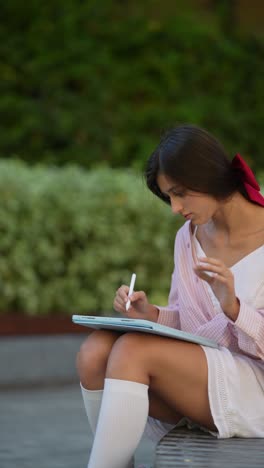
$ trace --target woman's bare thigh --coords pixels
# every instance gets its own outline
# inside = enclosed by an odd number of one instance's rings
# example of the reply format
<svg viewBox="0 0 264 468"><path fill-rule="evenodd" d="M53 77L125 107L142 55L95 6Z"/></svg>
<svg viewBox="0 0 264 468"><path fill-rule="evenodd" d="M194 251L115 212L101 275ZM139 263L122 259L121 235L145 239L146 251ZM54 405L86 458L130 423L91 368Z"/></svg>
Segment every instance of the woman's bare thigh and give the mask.
<svg viewBox="0 0 264 468"><path fill-rule="evenodd" d="M179 414L174 408L166 403L164 399L162 399L150 390L149 391L149 416L150 416L161 421L168 423L176 424L181 418L182 420L183 415Z"/></svg>
<svg viewBox="0 0 264 468"><path fill-rule="evenodd" d="M168 338L140 333L127 333L119 338L114 344L109 357L106 373L107 377L135 381L149 385L149 390L168 405L176 414L183 415L211 429L215 429L210 409L208 393L208 372L206 356L202 348L198 345Z"/></svg>

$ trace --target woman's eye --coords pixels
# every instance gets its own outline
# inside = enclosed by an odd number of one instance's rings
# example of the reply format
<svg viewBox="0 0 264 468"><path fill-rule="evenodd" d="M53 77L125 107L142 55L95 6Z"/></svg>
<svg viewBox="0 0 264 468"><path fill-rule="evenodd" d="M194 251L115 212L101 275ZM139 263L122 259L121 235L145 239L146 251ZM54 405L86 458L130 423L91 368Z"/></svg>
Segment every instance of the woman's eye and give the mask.
<svg viewBox="0 0 264 468"><path fill-rule="evenodd" d="M183 197L184 196L184 192L173 192L173 195L179 197Z"/></svg>

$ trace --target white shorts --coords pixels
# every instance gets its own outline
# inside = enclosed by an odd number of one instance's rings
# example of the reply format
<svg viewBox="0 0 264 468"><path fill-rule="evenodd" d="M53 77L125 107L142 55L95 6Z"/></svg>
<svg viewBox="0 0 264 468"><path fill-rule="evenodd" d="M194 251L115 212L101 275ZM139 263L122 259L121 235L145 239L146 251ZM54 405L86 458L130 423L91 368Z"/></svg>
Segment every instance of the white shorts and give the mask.
<svg viewBox="0 0 264 468"><path fill-rule="evenodd" d="M164 435L177 426L181 427L186 425L191 429L199 428L219 438L227 438L235 436L240 437L255 437L264 438L264 371L263 362L254 360L240 354L232 353L226 348L222 347L216 349L202 346L207 358L208 370L208 390L210 407L213 419L218 431L214 432L210 431L205 428L198 425L187 418L182 418L177 425L173 424L164 423L153 418L149 417L145 432L147 436L157 443Z"/></svg>

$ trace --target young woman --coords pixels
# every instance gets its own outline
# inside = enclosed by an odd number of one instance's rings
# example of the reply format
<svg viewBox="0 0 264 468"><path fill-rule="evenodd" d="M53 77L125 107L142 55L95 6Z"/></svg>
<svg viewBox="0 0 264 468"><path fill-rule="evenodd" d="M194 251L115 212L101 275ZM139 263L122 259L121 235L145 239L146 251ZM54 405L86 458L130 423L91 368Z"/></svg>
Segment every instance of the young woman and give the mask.
<svg viewBox="0 0 264 468"><path fill-rule="evenodd" d="M264 199L252 172L238 154L230 163L224 149L217 140L205 131L194 126L185 125L177 127L165 135L148 161L145 175L148 188L162 200L170 205L173 214L183 216L187 221L176 235L175 250L175 263L168 306L160 307L150 304L144 291L135 291L130 298L132 304L127 312L125 306L128 299L128 285L121 286L116 293L114 304L116 310L126 316L151 320L217 341L221 347L216 349L162 337L137 333L120 334L108 331L94 331L82 346L77 359L82 391L86 410L95 437L88 468L122 468L127 467L147 424L148 432L157 440L178 423L197 424L220 438L239 437L264 437Z"/></svg>

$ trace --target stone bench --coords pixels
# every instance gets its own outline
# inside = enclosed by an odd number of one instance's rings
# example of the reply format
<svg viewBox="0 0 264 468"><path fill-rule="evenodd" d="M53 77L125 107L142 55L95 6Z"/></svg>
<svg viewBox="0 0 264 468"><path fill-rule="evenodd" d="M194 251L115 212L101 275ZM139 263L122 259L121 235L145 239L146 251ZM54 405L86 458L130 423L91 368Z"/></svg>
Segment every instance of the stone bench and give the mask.
<svg viewBox="0 0 264 468"><path fill-rule="evenodd" d="M177 468L224 468L264 468L264 439L256 438L247 439L243 438L217 439L209 434L198 430L190 430L183 428L181 429L174 429L163 438L156 447L156 454L154 468L167 468L172 467Z"/></svg>

